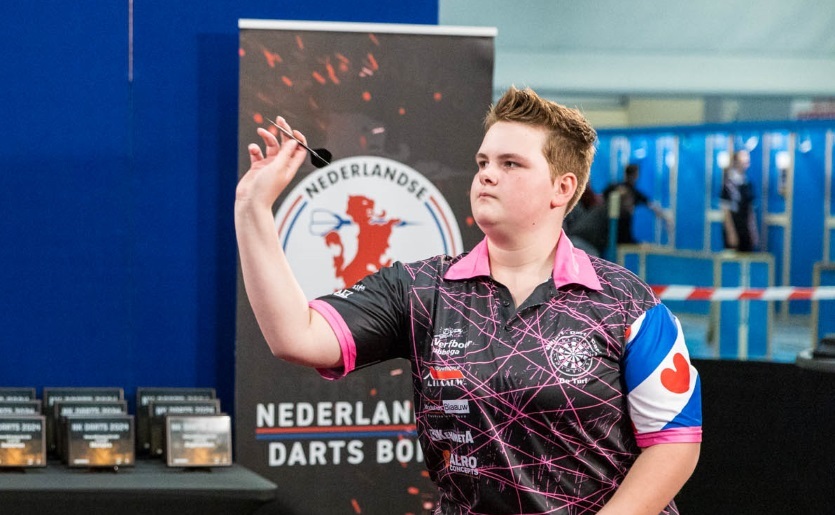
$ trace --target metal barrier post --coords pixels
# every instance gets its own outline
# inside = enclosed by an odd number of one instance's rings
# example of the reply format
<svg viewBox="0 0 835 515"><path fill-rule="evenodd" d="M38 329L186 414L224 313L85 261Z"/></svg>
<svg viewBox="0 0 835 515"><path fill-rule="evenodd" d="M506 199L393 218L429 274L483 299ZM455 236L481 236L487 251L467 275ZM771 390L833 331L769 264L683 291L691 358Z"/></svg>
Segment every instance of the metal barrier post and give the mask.
<svg viewBox="0 0 835 515"><path fill-rule="evenodd" d="M711 310L711 315L718 313L719 320L714 322L717 327L719 356L725 358L733 358L746 360L750 358L769 358L771 353L773 301L759 301L752 305L751 301L743 298L722 302L720 306ZM722 287L738 288L742 290L754 287L766 287L773 286L773 256L763 253L746 253L724 252L716 255L714 262L715 275L718 279L718 285Z"/></svg>

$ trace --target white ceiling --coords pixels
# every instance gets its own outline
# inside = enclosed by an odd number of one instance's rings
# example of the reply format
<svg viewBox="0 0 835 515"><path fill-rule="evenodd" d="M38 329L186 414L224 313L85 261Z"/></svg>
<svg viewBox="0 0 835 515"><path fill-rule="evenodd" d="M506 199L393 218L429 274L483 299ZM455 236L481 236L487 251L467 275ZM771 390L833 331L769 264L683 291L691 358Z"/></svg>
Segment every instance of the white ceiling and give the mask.
<svg viewBox="0 0 835 515"><path fill-rule="evenodd" d="M494 87L503 91L508 85L530 86L545 95L691 95L829 97L835 96L835 0L697 0L691 1L609 0L439 0L439 21L441 25L497 27Z"/></svg>

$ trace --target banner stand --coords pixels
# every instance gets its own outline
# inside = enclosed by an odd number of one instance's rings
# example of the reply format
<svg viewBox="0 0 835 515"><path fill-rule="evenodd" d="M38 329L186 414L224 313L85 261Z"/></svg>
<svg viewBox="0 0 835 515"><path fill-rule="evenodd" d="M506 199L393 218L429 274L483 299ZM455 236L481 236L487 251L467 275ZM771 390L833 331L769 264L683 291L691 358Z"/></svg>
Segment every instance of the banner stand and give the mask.
<svg viewBox="0 0 835 515"><path fill-rule="evenodd" d="M482 119L491 102L495 29L487 28L240 20L239 176L249 168L246 144L260 141L255 131L280 115L304 134L311 148L327 148L333 156L330 165L316 170L308 161L275 206L278 238L308 299L347 288L368 273L398 261L412 261L439 254L456 255L474 246L483 236L471 221L468 193L475 168L474 157L483 136ZM272 356L255 321L239 275L236 356L235 460L278 485L278 501L262 513L430 513L436 502L436 492L426 472L416 436L409 362L402 360L381 363L334 382L324 380L313 370L282 362Z"/></svg>

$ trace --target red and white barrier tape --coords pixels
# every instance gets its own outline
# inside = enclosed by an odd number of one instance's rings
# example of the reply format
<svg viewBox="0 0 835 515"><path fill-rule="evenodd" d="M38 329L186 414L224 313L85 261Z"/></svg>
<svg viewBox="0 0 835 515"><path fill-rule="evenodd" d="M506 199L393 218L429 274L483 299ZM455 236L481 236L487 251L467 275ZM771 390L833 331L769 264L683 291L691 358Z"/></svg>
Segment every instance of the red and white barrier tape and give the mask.
<svg viewBox="0 0 835 515"><path fill-rule="evenodd" d="M835 286L811 287L773 287L759 288L725 287L716 288L712 287L702 287L675 285L667 286L652 286L653 291L658 295L661 300L678 300L725 301L748 300L775 301L808 300L820 300L835 299Z"/></svg>

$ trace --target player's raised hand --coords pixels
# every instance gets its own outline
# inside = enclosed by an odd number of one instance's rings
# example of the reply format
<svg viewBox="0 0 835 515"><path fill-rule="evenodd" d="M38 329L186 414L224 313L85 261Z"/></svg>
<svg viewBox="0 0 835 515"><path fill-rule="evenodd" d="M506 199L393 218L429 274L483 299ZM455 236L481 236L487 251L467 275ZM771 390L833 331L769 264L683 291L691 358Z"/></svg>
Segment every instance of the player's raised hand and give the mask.
<svg viewBox="0 0 835 515"><path fill-rule="evenodd" d="M275 201L291 181L307 156L307 150L291 137L281 133L279 139L269 131L260 127L257 132L264 142L264 150L256 143L251 143L247 146L251 165L238 184L236 191L236 202L254 202L271 207ZM291 132L299 141L306 143L305 137L298 131L293 131L284 118L278 116L276 123Z"/></svg>

